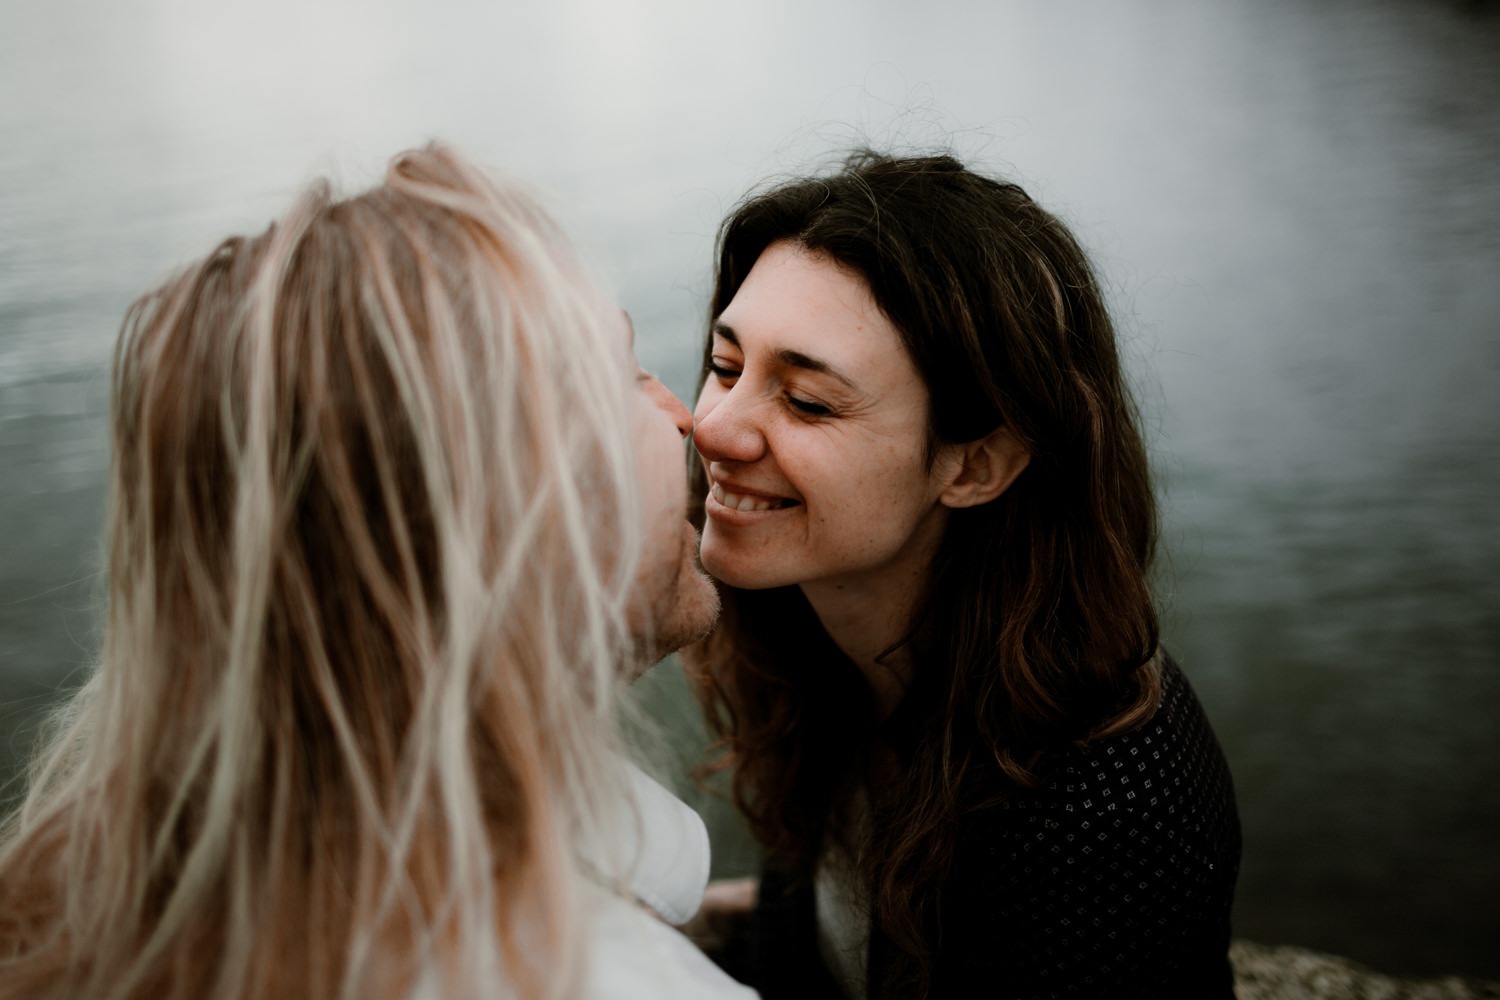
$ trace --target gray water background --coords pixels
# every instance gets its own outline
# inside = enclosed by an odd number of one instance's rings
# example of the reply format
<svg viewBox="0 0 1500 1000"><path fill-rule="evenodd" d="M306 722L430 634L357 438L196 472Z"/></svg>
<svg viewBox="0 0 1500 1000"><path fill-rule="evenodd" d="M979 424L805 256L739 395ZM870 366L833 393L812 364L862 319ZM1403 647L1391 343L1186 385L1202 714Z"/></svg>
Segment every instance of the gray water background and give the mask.
<svg viewBox="0 0 1500 1000"><path fill-rule="evenodd" d="M268 0L249 6L187 0L2 0L0 13L0 776L14 773L38 714L84 675L96 645L109 346L130 298L231 231L259 230L310 176L332 172L354 188L375 178L387 154L437 135L538 185L603 266L635 319L642 356L682 396L690 393L714 227L750 184L853 144L950 144L971 161L1017 179L1074 225L1106 274L1137 379L1161 477L1168 544L1162 586L1169 640L1206 703L1235 771L1246 840L1235 933L1342 952L1389 972L1500 975L1500 583L1500 392L1500 15L1494 3L1248 0L998 3L763 0L755 5L595 0L555 3ZM641 688L684 755L696 752L702 736L671 663ZM755 857L722 804L707 803L721 875L750 869Z"/></svg>

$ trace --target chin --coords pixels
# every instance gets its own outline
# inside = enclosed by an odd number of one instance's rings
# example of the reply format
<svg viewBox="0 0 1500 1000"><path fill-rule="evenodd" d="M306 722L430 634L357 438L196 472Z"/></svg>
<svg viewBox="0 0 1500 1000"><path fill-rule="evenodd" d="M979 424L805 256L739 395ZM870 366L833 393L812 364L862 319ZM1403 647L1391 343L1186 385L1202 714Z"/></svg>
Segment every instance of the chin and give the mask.
<svg viewBox="0 0 1500 1000"><path fill-rule="evenodd" d="M717 587L713 579L693 566L689 572L684 574L684 592L677 606L680 619L679 633L682 637L675 648L697 642L708 636L717 624L721 606Z"/></svg>
<svg viewBox="0 0 1500 1000"><path fill-rule="evenodd" d="M652 625L643 638L638 631L637 659L641 662L640 671L687 645L700 641L711 633L717 622L720 606L718 592L713 580L690 564L679 577L678 585L669 596L664 595L655 605Z"/></svg>
<svg viewBox="0 0 1500 1000"><path fill-rule="evenodd" d="M710 552L704 552L701 558L705 570L714 579L725 585L742 590L760 590L783 586L790 582L766 573L758 568L738 565L732 560L714 559Z"/></svg>

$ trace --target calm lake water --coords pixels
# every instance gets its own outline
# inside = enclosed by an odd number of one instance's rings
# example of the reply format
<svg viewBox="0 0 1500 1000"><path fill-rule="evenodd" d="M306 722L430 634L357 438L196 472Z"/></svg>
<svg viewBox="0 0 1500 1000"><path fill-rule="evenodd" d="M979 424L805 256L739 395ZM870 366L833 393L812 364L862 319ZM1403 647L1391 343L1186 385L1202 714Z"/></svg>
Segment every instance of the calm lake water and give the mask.
<svg viewBox="0 0 1500 1000"><path fill-rule="evenodd" d="M375 177L386 155L436 135L539 185L612 277L640 332L642 356L682 395L690 393L714 227L748 185L865 140L881 146L948 143L972 162L1013 177L1076 225L1110 282L1157 453L1169 542L1161 580L1170 642L1209 708L1236 775L1247 842L1235 932L1251 939L1332 949L1389 972L1500 975L1500 391L1500 13L1493 2L1124 1L1074 4L833 2L721 5L597 0L553 3L267 0L250 6L180 0L6 0L0 8L0 542L0 776L14 774L36 716L85 673L95 648L108 351L131 297L229 232L260 228L308 177L331 172L355 187ZM670 664L642 688L685 753L702 737ZM710 804L720 874L749 869L754 857L721 807Z"/></svg>

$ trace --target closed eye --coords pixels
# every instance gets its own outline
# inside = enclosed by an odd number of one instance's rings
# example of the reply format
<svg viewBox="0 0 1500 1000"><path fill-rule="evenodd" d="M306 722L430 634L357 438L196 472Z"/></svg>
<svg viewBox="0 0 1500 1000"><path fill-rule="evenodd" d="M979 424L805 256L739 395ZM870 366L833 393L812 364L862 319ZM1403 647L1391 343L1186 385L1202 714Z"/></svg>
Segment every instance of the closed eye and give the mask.
<svg viewBox="0 0 1500 1000"><path fill-rule="evenodd" d="M797 411L809 416L827 416L833 412L830 407L813 401L804 399L788 394L786 398L788 404Z"/></svg>
<svg viewBox="0 0 1500 1000"><path fill-rule="evenodd" d="M731 362L715 357L711 357L707 363L707 371L721 386L732 387L742 374L742 369ZM790 393L785 393L784 398L788 406L801 415L808 417L821 417L831 415L834 411L829 407L816 401L799 397Z"/></svg>
<svg viewBox="0 0 1500 1000"><path fill-rule="evenodd" d="M737 379L741 373L740 369L715 359L710 359L707 366L709 373L722 382L728 382Z"/></svg>

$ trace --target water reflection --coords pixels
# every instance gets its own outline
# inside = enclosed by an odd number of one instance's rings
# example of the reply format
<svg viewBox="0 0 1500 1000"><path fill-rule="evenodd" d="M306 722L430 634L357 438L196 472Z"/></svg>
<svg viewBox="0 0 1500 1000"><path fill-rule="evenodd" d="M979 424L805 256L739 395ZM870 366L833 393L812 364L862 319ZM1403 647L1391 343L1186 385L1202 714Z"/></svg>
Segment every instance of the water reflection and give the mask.
<svg viewBox="0 0 1500 1000"><path fill-rule="evenodd" d="M611 272L641 334L640 353L680 393L690 393L713 226L752 180L864 135L880 142L951 137L959 151L1019 178L1090 240L1112 284L1161 460L1170 555L1160 574L1172 640L1213 717L1236 771L1248 840L1237 931L1254 938L1329 947L1391 971L1499 973L1495 831L1500 829L1500 663L1500 540L1493 498L1500 493L1500 291L1500 190L1492 166L1500 154L1500 23L1492 5L1120 2L1078 16L1041 5L938 2L923 7L849 0L805 8L784 0L733 9L577 2L529 7L448 0L425 5L267 2L231 11L180 0L21 0L0 9L0 174L0 598L0 756L21 749L19 733L92 656L106 442L103 427L108 349L130 297L229 230L258 228L311 173L331 169L357 185L393 150L438 134L541 184ZM682 734L694 728L677 679L661 670L646 691ZM724 840L721 871L750 864L742 843Z"/></svg>

